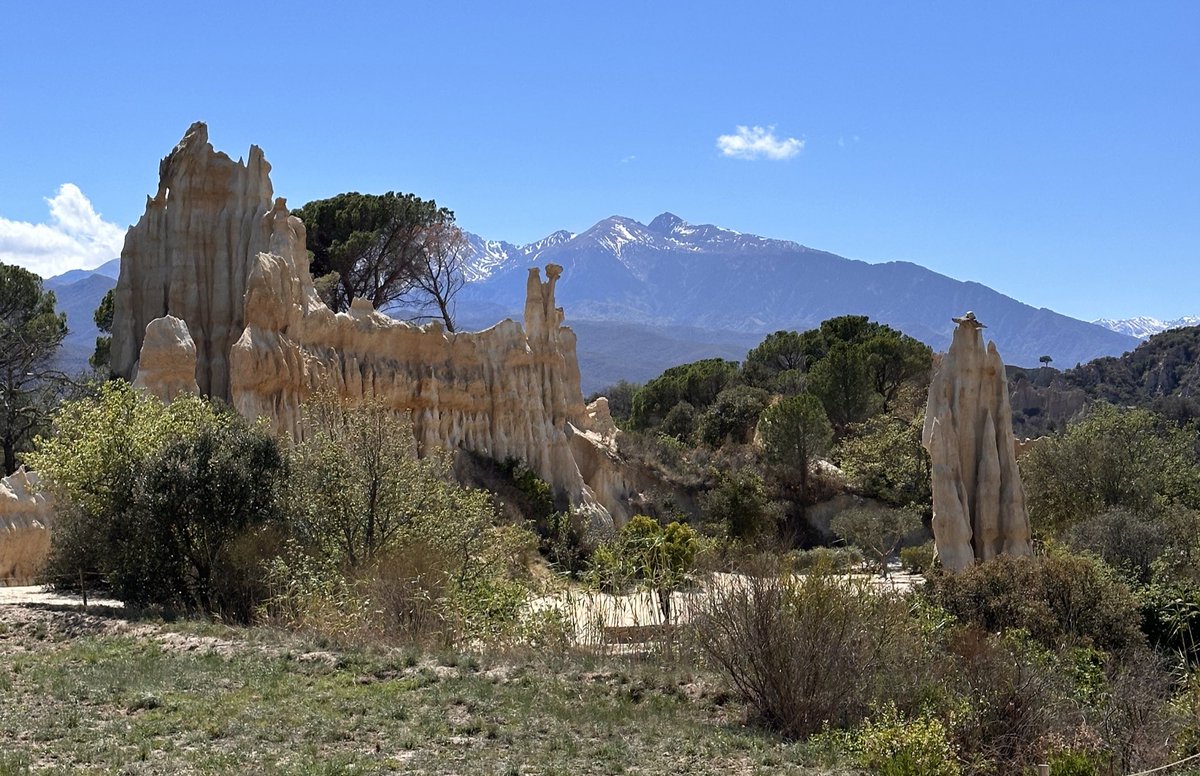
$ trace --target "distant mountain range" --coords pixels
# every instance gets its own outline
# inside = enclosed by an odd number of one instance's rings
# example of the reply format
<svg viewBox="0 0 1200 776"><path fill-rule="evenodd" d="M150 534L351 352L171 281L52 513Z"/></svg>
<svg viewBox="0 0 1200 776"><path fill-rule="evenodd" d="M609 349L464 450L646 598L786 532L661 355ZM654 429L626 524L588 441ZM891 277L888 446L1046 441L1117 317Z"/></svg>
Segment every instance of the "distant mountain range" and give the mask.
<svg viewBox="0 0 1200 776"><path fill-rule="evenodd" d="M1094 323L1114 331L1144 340L1163 331L1185 327L1200 325L1200 316L1186 316L1170 321L1164 321L1150 317L1140 316L1132 318L1116 320L1104 318L1094 321Z"/></svg>
<svg viewBox="0 0 1200 776"><path fill-rule="evenodd" d="M66 313L69 332L62 345L58 357L58 368L70 375L89 369L88 360L94 352L96 338L99 334L94 322L93 315L107 291L115 286L120 271L120 258L109 261L93 270L75 269L43 281L43 287L55 293L58 310Z"/></svg>
<svg viewBox="0 0 1200 776"><path fill-rule="evenodd" d="M711 225L694 225L666 212L646 224L620 216L608 217L579 235L561 231L523 247L470 235L473 252L468 273L471 280L460 297L460 308L516 315L523 307L527 268L552 261L566 268L556 296L572 327L583 321L621 325L606 335L628 339L619 347L610 340L603 345L626 354L619 367L626 379L645 380L680 360L665 360L671 353L644 353L637 337L685 327L690 347L707 343L754 345L766 334L779 329L807 329L834 315L863 314L901 330L939 350L947 349L954 326L950 319L971 309L986 325L1007 363L1036 364L1042 355L1050 355L1057 364L1072 365L1100 356L1121 354L1139 344L1135 337L1020 302L977 283L956 280L908 262L865 263L786 241L741 233ZM595 345L581 334L579 347L585 385L599 387L614 374L589 374L587 365Z"/></svg>
<svg viewBox="0 0 1200 776"><path fill-rule="evenodd" d="M464 272L468 280L457 301L457 319L462 329L485 328L508 316L519 320L523 310L528 268L552 262L565 266L556 297L577 337L584 392L595 391L620 379L643 382L670 366L707 357L741 360L766 334L779 329L805 330L834 315L863 314L901 330L939 350L947 348L954 325L950 319L971 309L984 324L1008 364L1036 365L1043 354L1065 367L1133 349L1142 335L1073 319L1044 308L1034 308L975 282L958 281L908 262L865 263L786 241L740 233L712 225L692 225L667 212L645 224L618 215L605 219L580 234L558 231L522 247L469 234L470 258ZM97 334L91 314L119 274L119 259L91 271L73 270L45 281L55 293L71 328L61 357L65 370L85 369Z"/></svg>

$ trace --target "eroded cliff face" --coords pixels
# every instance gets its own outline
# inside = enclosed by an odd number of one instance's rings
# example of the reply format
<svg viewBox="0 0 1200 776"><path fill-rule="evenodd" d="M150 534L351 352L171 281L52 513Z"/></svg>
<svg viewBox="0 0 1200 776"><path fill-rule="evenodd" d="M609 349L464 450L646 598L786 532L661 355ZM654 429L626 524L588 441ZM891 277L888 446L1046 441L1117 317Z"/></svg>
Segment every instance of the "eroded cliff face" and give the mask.
<svg viewBox="0 0 1200 776"><path fill-rule="evenodd" d="M196 347L196 381L202 393L230 401L228 353L243 331L243 303L249 272L257 255L268 248L268 235L262 232L262 217L273 205L269 166L260 148L252 145L247 162L235 161L209 144L207 126L199 121L190 127L180 142L161 162L157 195L148 199L145 213L127 234L121 257L121 270L115 292L111 360L113 371L133 383L147 327L151 321L169 314L184 321Z"/></svg>
<svg viewBox="0 0 1200 776"><path fill-rule="evenodd" d="M1004 366L993 342L984 347L982 327L970 314L958 321L951 345L930 387L922 440L931 457L933 486L933 532L938 556L945 567L956 572L1000 554L1031 555L1030 530L1014 449L1009 398Z"/></svg>
<svg viewBox="0 0 1200 776"><path fill-rule="evenodd" d="M33 583L48 554L50 542L50 529L53 517L53 503L48 494L39 491L37 475L19 468L15 473L0 480L0 585L25 585Z"/></svg>
<svg viewBox="0 0 1200 776"><path fill-rule="evenodd" d="M399 412L410 412L419 450L465 448L497 459L520 458L569 501L595 539L628 518L633 493L602 433L594 433L582 397L575 339L554 299L561 266L548 264L544 282L537 268L529 271L524 327L508 319L483 332L447 332L439 322L417 327L376 312L366 300L356 300L348 312L335 314L319 299L309 273L303 222L289 214L284 199L270 200L269 166L255 146L246 165L213 151L203 124L196 124L160 166L160 190L126 240L114 316L113 369L166 399L189 387L181 377L193 358L199 392L228 400L245 418L267 417L278 431L299 440L305 436L300 406L314 393L331 388L344 399L378 398Z"/></svg>

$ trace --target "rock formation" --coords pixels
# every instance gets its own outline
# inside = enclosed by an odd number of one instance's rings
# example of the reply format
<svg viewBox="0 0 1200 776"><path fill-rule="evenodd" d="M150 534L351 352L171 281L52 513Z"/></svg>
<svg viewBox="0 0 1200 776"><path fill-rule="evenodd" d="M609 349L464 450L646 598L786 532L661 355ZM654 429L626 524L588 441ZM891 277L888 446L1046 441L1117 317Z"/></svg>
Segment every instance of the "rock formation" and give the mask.
<svg viewBox="0 0 1200 776"><path fill-rule="evenodd" d="M48 495L38 490L36 474L20 468L14 474L0 480L0 585L16 585L31 584L44 563L49 550L53 503Z"/></svg>
<svg viewBox="0 0 1200 776"><path fill-rule="evenodd" d="M962 317L953 319L958 324L949 350L931 384L922 441L931 456L933 487L933 532L938 555L944 567L956 572L1000 554L1031 555L1030 530L1014 449L1010 407L1004 365L993 342L984 347L982 326L971 312Z"/></svg>
<svg viewBox="0 0 1200 776"><path fill-rule="evenodd" d="M257 146L251 148L249 164L234 162L208 145L205 125L197 123L160 166L159 191L126 239L116 297L113 337L113 369L128 379L134 376L165 399L184 388L181 372L193 361L199 392L230 401L246 418L268 417L279 432L303 438L301 404L316 391L332 388L344 399L379 398L399 412L410 412L419 450L465 448L500 460L519 457L569 501L593 530L608 531L628 516L627 500L634 495L612 463L610 452L596 448L582 398L574 332L562 325L563 310L555 307L555 288L563 269L548 264L544 283L537 268L529 270L524 327L508 319L482 332L446 332L440 322L419 326L391 319L357 298L348 312L334 314L319 298L309 273L304 224L290 214L283 199L270 200L269 166Z"/></svg>
<svg viewBox="0 0 1200 776"><path fill-rule="evenodd" d="M197 360L197 349L185 322L171 315L152 320L146 327L144 340L142 344L134 386L145 389L167 402L182 393L199 394L199 389L196 378Z"/></svg>
<svg viewBox="0 0 1200 776"><path fill-rule="evenodd" d="M215 151L208 141L207 126L199 121L190 127L180 142L160 163L158 192L148 200L144 216L128 231L121 256L121 272L115 291L111 359L113 371L132 382L138 373L138 361L149 322L170 314L184 321L197 349L196 383L203 394L230 401L227 354L243 331L243 303L249 272L258 253L267 249L269 234L263 232L262 215L271 209L272 191L268 165L260 148L252 146L246 164Z"/></svg>

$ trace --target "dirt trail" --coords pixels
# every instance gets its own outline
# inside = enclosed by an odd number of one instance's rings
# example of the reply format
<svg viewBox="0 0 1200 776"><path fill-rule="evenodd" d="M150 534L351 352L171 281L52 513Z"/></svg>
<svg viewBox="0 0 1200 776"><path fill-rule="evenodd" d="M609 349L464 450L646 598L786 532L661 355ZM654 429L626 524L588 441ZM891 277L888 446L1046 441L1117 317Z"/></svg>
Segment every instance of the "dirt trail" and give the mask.
<svg viewBox="0 0 1200 776"><path fill-rule="evenodd" d="M59 606L78 606L82 608L82 598L76 595L56 593L43 586L0 586L0 606L8 604L43 604ZM89 596L88 605L109 608L122 608L123 604L116 600Z"/></svg>

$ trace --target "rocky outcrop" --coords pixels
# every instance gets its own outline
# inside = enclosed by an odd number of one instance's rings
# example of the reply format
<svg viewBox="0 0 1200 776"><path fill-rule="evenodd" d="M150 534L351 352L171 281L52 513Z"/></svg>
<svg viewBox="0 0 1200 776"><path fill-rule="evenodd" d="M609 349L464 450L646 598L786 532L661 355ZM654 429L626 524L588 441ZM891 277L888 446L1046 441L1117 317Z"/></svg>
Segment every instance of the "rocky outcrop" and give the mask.
<svg viewBox="0 0 1200 776"><path fill-rule="evenodd" d="M922 440L931 457L933 488L933 533L939 558L947 569L958 571L1001 554L1031 555L1030 532L1023 491L1016 463L1008 392L1004 366L993 342L984 347L982 325L970 314L953 320L958 324L951 345L931 383Z"/></svg>
<svg viewBox="0 0 1200 776"><path fill-rule="evenodd" d="M1037 384L1024 375L1018 376L1010 385L1010 401L1013 413L1014 433L1021 436L1034 436L1063 429L1069 421L1080 414L1088 402L1088 395L1081 389L1070 385L1061 374L1055 376L1047 383Z"/></svg>
<svg viewBox="0 0 1200 776"><path fill-rule="evenodd" d="M243 314L246 282L257 255L268 248L269 235L263 232L262 215L271 209L272 193L268 164L260 147L251 146L247 162L235 161L209 144L207 126L199 121L191 126L178 145L160 162L158 193L147 201L145 215L128 231L121 255L121 271L115 291L111 362L114 372L132 382L136 377L148 323L169 314L185 321L196 348L196 383L203 394L230 401L228 353L244 329Z"/></svg>
<svg viewBox="0 0 1200 776"><path fill-rule="evenodd" d="M33 583L49 552L53 502L47 493L39 492L37 475L20 468L14 474L0 480L0 585L20 585Z"/></svg>
<svg viewBox="0 0 1200 776"><path fill-rule="evenodd" d="M523 327L509 319L481 332L447 332L439 322L418 326L392 319L357 299L348 312L334 314L319 298L309 274L304 225L290 214L283 199L271 200L270 168L258 147L252 147L248 165L212 150L204 124L195 124L161 165L159 191L125 241L114 319L113 369L167 398L186 387L181 377L191 359L200 393L229 400L245 418L268 418L279 432L303 439L302 404L317 391L331 389L348 401L371 397L411 416L419 451L463 448L498 459L519 458L571 503L583 522L595 532L609 531L628 516L632 491L599 434L591 434L580 387L575 337L555 303L555 289L563 268L547 264L545 281L537 269L529 270Z"/></svg>
<svg viewBox="0 0 1200 776"><path fill-rule="evenodd" d="M138 371L133 386L146 390L168 402L182 393L199 394L196 377L197 349L185 322L173 316L168 315L154 320L147 325L140 353Z"/></svg>

